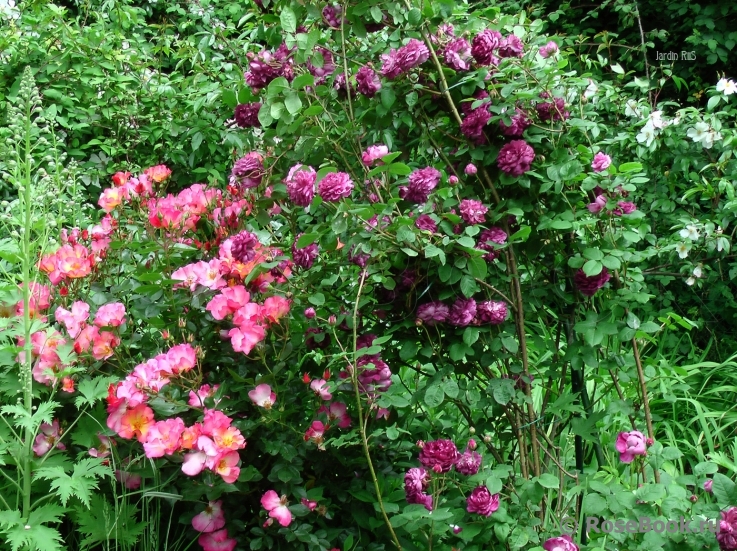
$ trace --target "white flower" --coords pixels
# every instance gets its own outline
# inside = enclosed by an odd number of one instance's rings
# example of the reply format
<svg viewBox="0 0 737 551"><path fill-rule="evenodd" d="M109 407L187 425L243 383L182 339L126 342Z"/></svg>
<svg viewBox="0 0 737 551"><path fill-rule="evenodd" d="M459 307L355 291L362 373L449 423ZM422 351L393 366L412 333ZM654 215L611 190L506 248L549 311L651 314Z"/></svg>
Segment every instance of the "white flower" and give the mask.
<svg viewBox="0 0 737 551"><path fill-rule="evenodd" d="M687 130L687 136L695 142L701 142L707 139L707 133L709 132L710 128L708 124L704 122L697 122L692 129Z"/></svg>
<svg viewBox="0 0 737 551"><path fill-rule="evenodd" d="M684 259L688 256L690 249L690 245L686 243L681 243L675 246L679 256L679 258Z"/></svg>
<svg viewBox="0 0 737 551"><path fill-rule="evenodd" d="M695 284L696 280L694 277L690 277L686 280L686 284L690 286L692 286Z"/></svg>
<svg viewBox="0 0 737 551"><path fill-rule="evenodd" d="M718 82L716 86L716 91L725 93L723 95L730 95L737 92L737 84L733 81L725 78L721 78Z"/></svg>
<svg viewBox="0 0 737 551"><path fill-rule="evenodd" d="M680 236L685 239L687 238L693 241L697 240L699 237L699 232L696 226L692 225L688 225L680 231Z"/></svg>
<svg viewBox="0 0 737 551"><path fill-rule="evenodd" d="M598 91L598 88L592 79L588 79L589 81L589 85L584 92L584 97L589 98L590 98L596 95Z"/></svg>
<svg viewBox="0 0 737 551"><path fill-rule="evenodd" d="M637 100L631 99L626 102L625 116L634 117L638 117L641 115L637 109L638 105Z"/></svg>
<svg viewBox="0 0 737 551"><path fill-rule="evenodd" d="M662 111L658 110L660 111L655 111L650 114L650 120L652 123L653 127L657 129L661 129L665 127L666 123L662 119Z"/></svg>
<svg viewBox="0 0 737 551"><path fill-rule="evenodd" d="M701 265L697 265L694 269L692 273L693 276L697 278L701 278L703 274Z"/></svg>
<svg viewBox="0 0 737 551"><path fill-rule="evenodd" d="M636 138L639 143L644 143L648 147L652 144L655 139L655 130L651 122L652 121L648 121L637 136Z"/></svg>
<svg viewBox="0 0 737 551"><path fill-rule="evenodd" d="M123 41L121 45L122 50L127 50L130 46L129 42L127 41Z"/></svg>
<svg viewBox="0 0 737 551"><path fill-rule="evenodd" d="M722 135L718 132L710 131L706 135L702 141L703 148L709 149L713 146L714 142L722 139Z"/></svg>

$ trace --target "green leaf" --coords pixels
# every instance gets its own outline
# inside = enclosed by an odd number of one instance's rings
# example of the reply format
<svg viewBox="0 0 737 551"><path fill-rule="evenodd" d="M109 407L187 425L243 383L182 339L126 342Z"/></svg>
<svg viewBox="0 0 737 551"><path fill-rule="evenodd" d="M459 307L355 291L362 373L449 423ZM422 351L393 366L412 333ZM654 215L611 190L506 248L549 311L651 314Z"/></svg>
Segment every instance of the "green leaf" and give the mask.
<svg viewBox="0 0 737 551"><path fill-rule="evenodd" d="M316 241L320 238L320 234L316 233L308 233L310 234L305 234L300 237L297 241L296 246L299 249L304 248L310 245Z"/></svg>
<svg viewBox="0 0 737 551"><path fill-rule="evenodd" d="M618 74L625 74L625 72L623 68L617 63L613 64L611 66L612 71Z"/></svg>
<svg viewBox="0 0 737 551"><path fill-rule="evenodd" d="M463 275L460 281L460 288L462 292L466 297L470 298L477 292L478 286L476 282L472 277L467 275Z"/></svg>
<svg viewBox="0 0 737 551"><path fill-rule="evenodd" d="M496 476L491 476L486 479L485 484L490 493L493 495L500 493L503 488L503 484L501 480Z"/></svg>
<svg viewBox="0 0 737 551"><path fill-rule="evenodd" d="M407 15L407 19L410 25L418 25L422 19L421 11L417 8L412 8Z"/></svg>
<svg viewBox="0 0 737 551"><path fill-rule="evenodd" d="M639 488L634 492L637 499L646 502L653 502L661 499L666 496L666 491L663 484L650 484L648 483Z"/></svg>
<svg viewBox="0 0 737 551"><path fill-rule="evenodd" d="M408 165L401 163L393 163L388 166L388 172L392 174L403 176L409 175L413 171Z"/></svg>
<svg viewBox="0 0 737 551"><path fill-rule="evenodd" d="M707 105L707 109L708 111L712 111L720 102L722 98L720 95L718 95L711 97L708 101Z"/></svg>
<svg viewBox="0 0 737 551"><path fill-rule="evenodd" d="M516 354L518 350L518 344L517 340L513 337L508 335L502 337L502 343L505 349L511 353Z"/></svg>
<svg viewBox="0 0 737 551"><path fill-rule="evenodd" d="M723 508L733 505L735 494L735 483L728 477L720 473L715 473L712 478L713 482L712 487L712 492L717 501L718 505Z"/></svg>
<svg viewBox="0 0 737 551"><path fill-rule="evenodd" d="M467 264L467 268L471 276L475 278L483 280L486 276L488 271L487 262L481 257L469 257Z"/></svg>
<svg viewBox="0 0 737 551"><path fill-rule="evenodd" d="M604 256L600 249L592 248L586 248L583 252L584 257L589 260L595 260L599 261L603 259Z"/></svg>
<svg viewBox="0 0 737 551"><path fill-rule="evenodd" d="M441 264L445 265L446 260L444 251L433 245L428 245L425 249L425 257L428 258L438 257L441 263Z"/></svg>
<svg viewBox="0 0 737 551"><path fill-rule="evenodd" d="M296 32L297 24L297 18L293 10L289 7L284 7L280 15L280 19L281 25L284 31L292 34Z"/></svg>
<svg viewBox="0 0 737 551"><path fill-rule="evenodd" d="M311 294L308 298L308 301L312 304L316 306L322 306L325 302L325 296L321 293L317 292L319 293L315 293Z"/></svg>
<svg viewBox="0 0 737 551"><path fill-rule="evenodd" d="M538 481L543 487L548 488L559 488L560 481L557 477L549 473L545 473L540 476Z"/></svg>
<svg viewBox="0 0 737 551"><path fill-rule="evenodd" d="M600 514L607 509L607 505L606 501L603 497L598 494L594 493L589 493L584 497L583 502L583 510L586 515L590 515L592 516Z"/></svg>
<svg viewBox="0 0 737 551"><path fill-rule="evenodd" d="M425 404L431 408L435 408L441 405L443 401L444 397L444 393L443 388L439 385L434 385L427 388L425 392Z"/></svg>
<svg viewBox="0 0 737 551"><path fill-rule="evenodd" d="M458 398L459 391L459 387L456 381L452 379L448 379L442 382L442 388L445 395L452 399Z"/></svg>
<svg viewBox="0 0 737 551"><path fill-rule="evenodd" d="M222 91L222 97L223 101L229 108L233 109L237 106L238 102L235 92L229 89Z"/></svg>
<svg viewBox="0 0 737 551"><path fill-rule="evenodd" d="M594 260L588 260L583 266L583 270L584 274L590 277L600 274L603 268L601 262Z"/></svg>
<svg viewBox="0 0 737 551"><path fill-rule="evenodd" d="M515 383L510 379L505 378L503 379L493 379L489 382L492 389L492 394L495 401L503 406L507 404L515 397Z"/></svg>
<svg viewBox="0 0 737 551"><path fill-rule="evenodd" d="M306 87L310 87L314 86L314 78L312 74L308 73L303 74L298 76L293 80L291 85L294 90L298 90ZM320 106L321 110L323 108Z"/></svg>
<svg viewBox="0 0 737 551"><path fill-rule="evenodd" d="M467 327L464 331L463 336L463 340L468 346L472 346L479 338L480 330L475 327Z"/></svg>
<svg viewBox="0 0 737 551"><path fill-rule="evenodd" d="M624 163L618 167L619 172L627 172L642 171L642 164L638 162L627 162L629 163Z"/></svg>
<svg viewBox="0 0 737 551"><path fill-rule="evenodd" d="M287 94L284 102L287 110L292 116L298 113L302 107L302 103L299 95L295 92L291 92Z"/></svg>
<svg viewBox="0 0 737 551"><path fill-rule="evenodd" d="M277 97L284 93L285 91L290 89L289 83L285 77L278 77L270 83L267 88L267 97L271 98L273 97Z"/></svg>
<svg viewBox="0 0 737 551"><path fill-rule="evenodd" d="M324 108L320 105L318 104L314 104L309 107L303 112L303 115L307 117L314 116L318 115L324 112ZM260 112L263 111L262 109Z"/></svg>
<svg viewBox="0 0 737 551"><path fill-rule="evenodd" d="M393 89L389 86L383 85L380 92L381 103L386 109L390 109L396 101L396 97Z"/></svg>

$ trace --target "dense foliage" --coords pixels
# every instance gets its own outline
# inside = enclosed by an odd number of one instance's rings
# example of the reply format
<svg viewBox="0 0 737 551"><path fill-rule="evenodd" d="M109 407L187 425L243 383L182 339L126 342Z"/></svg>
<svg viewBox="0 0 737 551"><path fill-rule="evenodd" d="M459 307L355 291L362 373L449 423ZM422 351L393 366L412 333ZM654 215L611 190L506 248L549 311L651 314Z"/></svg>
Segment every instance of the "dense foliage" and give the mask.
<svg viewBox="0 0 737 551"><path fill-rule="evenodd" d="M441 2L274 3L266 0L247 10L227 3L58 5L5 7L3 86L7 93L0 165L6 187L0 260L6 283L0 290L0 473L0 527L8 549L308 549L620 549L737 549L734 381L735 273L735 82L724 76L705 87L706 107L684 107L661 96L665 82L577 48L578 38L544 35L546 21L496 7ZM663 523L683 517L694 525L711 522L712 531L627 533L586 529L590 519L632 521L646 518Z"/></svg>

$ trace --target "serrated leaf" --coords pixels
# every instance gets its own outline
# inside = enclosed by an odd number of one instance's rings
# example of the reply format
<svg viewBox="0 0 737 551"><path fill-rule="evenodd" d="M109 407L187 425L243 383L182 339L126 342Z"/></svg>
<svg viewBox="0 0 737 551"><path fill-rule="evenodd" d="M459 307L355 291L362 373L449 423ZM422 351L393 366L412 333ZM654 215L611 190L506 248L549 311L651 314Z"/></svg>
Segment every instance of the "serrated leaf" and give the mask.
<svg viewBox="0 0 737 551"><path fill-rule="evenodd" d="M584 264L582 269L585 275L590 277L595 276L601 273L603 267L600 261L593 260L589 260Z"/></svg>
<svg viewBox="0 0 737 551"><path fill-rule="evenodd" d="M386 109L390 109L396 101L396 96L392 87L384 85L381 89L380 94L381 103Z"/></svg>
<svg viewBox="0 0 737 551"><path fill-rule="evenodd" d="M289 7L286 7L281 10L280 19L281 25L284 31L288 33L295 33L297 26L297 18L293 10Z"/></svg>
<svg viewBox="0 0 737 551"><path fill-rule="evenodd" d="M440 406L442 404L444 397L444 391L440 385L434 385L427 388L425 392L425 403L428 407L433 408Z"/></svg>
<svg viewBox="0 0 737 551"><path fill-rule="evenodd" d="M559 488L559 478L549 473L544 473L539 477L538 481L543 487L548 488Z"/></svg>
<svg viewBox="0 0 737 551"><path fill-rule="evenodd" d="M480 332L478 328L474 327L468 327L464 330L463 337L463 341L469 346L471 346L478 340Z"/></svg>
<svg viewBox="0 0 737 551"><path fill-rule="evenodd" d="M417 8L413 8L407 13L407 18L408 22L412 25L417 25L422 20L422 16L421 11Z"/></svg>
<svg viewBox="0 0 737 551"><path fill-rule="evenodd" d="M290 92L286 97L284 103L288 112L292 115L297 114L300 110L302 106L301 100L299 96L296 92Z"/></svg>
<svg viewBox="0 0 737 551"><path fill-rule="evenodd" d="M476 281L472 277L467 275L463 275L460 281L460 287L461 291L465 296L469 298L473 296L476 292L478 288Z"/></svg>
<svg viewBox="0 0 737 551"><path fill-rule="evenodd" d="M456 381L452 379L448 379L442 382L442 386L444 394L450 398L453 399L457 398L459 391L459 387Z"/></svg>

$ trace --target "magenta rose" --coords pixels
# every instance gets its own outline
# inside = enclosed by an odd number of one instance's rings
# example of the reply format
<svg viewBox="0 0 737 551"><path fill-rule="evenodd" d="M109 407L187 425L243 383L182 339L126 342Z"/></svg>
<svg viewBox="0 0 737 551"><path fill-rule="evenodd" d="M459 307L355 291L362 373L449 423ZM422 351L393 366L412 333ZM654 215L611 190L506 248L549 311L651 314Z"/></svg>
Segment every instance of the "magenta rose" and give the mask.
<svg viewBox="0 0 737 551"><path fill-rule="evenodd" d="M486 486L479 486L473 490L467 499L467 511L470 513L476 513L488 517L499 508L499 494L494 494L493 497Z"/></svg>
<svg viewBox="0 0 737 551"><path fill-rule="evenodd" d="M531 165L535 157L535 153L532 147L523 140L513 140L503 146L498 154L497 163L500 169L511 176L520 176L531 169Z"/></svg>
<svg viewBox="0 0 737 551"><path fill-rule="evenodd" d="M449 43L445 48L443 52L443 56L445 61L448 66L456 71L466 71L470 70L473 59L471 52L471 44L464 38L457 38Z"/></svg>
<svg viewBox="0 0 737 551"><path fill-rule="evenodd" d="M419 460L425 468L439 472L449 472L459 458L459 453L456 446L452 440L441 439L425 443L419 455Z"/></svg>
<svg viewBox="0 0 737 551"><path fill-rule="evenodd" d="M439 301L435 301L418 306L416 315L417 319L430 326L447 321L450 311L447 305Z"/></svg>
<svg viewBox="0 0 737 551"><path fill-rule="evenodd" d="M472 322L476 315L477 311L477 302L472 298L467 299L459 298L454 303L451 308L448 320L451 325L462 327L468 326Z"/></svg>
<svg viewBox="0 0 737 551"><path fill-rule="evenodd" d="M722 551L733 551L737 550L737 507L732 507L725 511L720 512L722 518L719 523L719 529L716 538Z"/></svg>
<svg viewBox="0 0 737 551"><path fill-rule="evenodd" d="M488 209L481 201L470 199L465 199L460 202L459 209L460 215L467 224L482 224L485 220L485 215L488 211Z"/></svg>
<svg viewBox="0 0 737 551"><path fill-rule="evenodd" d="M486 29L477 34L472 41L471 54L479 65L497 65L494 51L499 48L503 41L502 35L497 31Z"/></svg>
<svg viewBox="0 0 737 551"><path fill-rule="evenodd" d="M482 462L482 457L479 453L467 449L459 458L455 465L455 470L461 474L469 476L477 474Z"/></svg>
<svg viewBox="0 0 737 551"><path fill-rule="evenodd" d="M251 152L246 155L235 162L231 173L230 180L230 185L239 185L243 188L250 188L257 187L261 182L264 175L263 157L258 152Z"/></svg>
<svg viewBox="0 0 737 551"><path fill-rule="evenodd" d="M508 315L508 309L506 303L498 301L485 301L479 303L477 306L477 316L480 321L494 325L498 325L504 322Z"/></svg>
<svg viewBox="0 0 737 551"><path fill-rule="evenodd" d="M309 206L314 198L315 190L315 184L317 176L315 171L312 167L299 164L292 167L289 172L287 177L284 181L286 185L289 198L295 205L305 207Z"/></svg>
<svg viewBox="0 0 737 551"><path fill-rule="evenodd" d="M605 266L599 274L592 276L587 276L582 269L577 270L574 276L574 282L579 291L583 294L590 297L592 296L608 282L611 276Z"/></svg>
<svg viewBox="0 0 737 551"><path fill-rule="evenodd" d="M258 117L258 113L262 105L261 103L248 103L246 104L240 104L236 106L234 113L234 118L237 125L242 128L261 127Z"/></svg>
<svg viewBox="0 0 737 551"><path fill-rule="evenodd" d="M328 173L318 184L318 193L324 201L331 202L338 202L340 199L349 197L353 189L354 185L348 174L341 172Z"/></svg>
<svg viewBox="0 0 737 551"><path fill-rule="evenodd" d="M624 463L631 463L635 456L646 456L646 440L643 434L638 431L632 431L630 432L620 432L616 441L616 448L620 455L620 460Z"/></svg>
<svg viewBox="0 0 737 551"><path fill-rule="evenodd" d="M579 551L579 547L574 543L570 536L566 535L562 535L562 536L551 538L546 541L543 545L544 551Z"/></svg>
<svg viewBox="0 0 737 551"><path fill-rule="evenodd" d="M370 98L374 96L382 87L381 82L376 72L370 66L362 66L356 74L356 83L358 92Z"/></svg>
<svg viewBox="0 0 737 551"><path fill-rule="evenodd" d="M611 164L611 157L599 151L594 157L591 165L593 170L596 172L601 172L607 169Z"/></svg>
<svg viewBox="0 0 737 551"><path fill-rule="evenodd" d="M555 54L559 51L558 45L553 41L549 41L547 44L539 49L539 53L543 58L547 58Z"/></svg>

